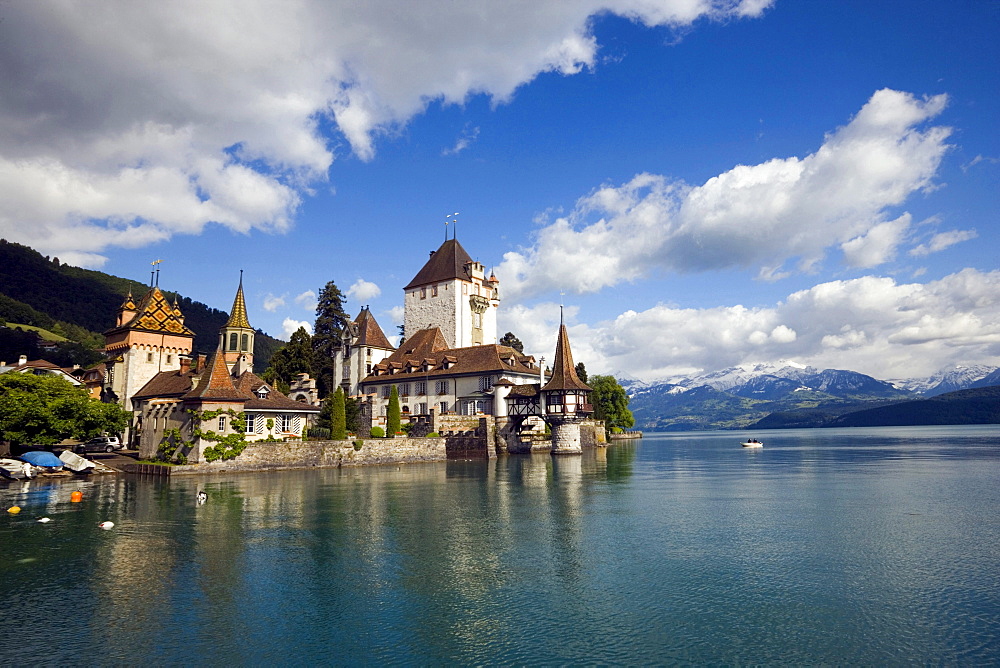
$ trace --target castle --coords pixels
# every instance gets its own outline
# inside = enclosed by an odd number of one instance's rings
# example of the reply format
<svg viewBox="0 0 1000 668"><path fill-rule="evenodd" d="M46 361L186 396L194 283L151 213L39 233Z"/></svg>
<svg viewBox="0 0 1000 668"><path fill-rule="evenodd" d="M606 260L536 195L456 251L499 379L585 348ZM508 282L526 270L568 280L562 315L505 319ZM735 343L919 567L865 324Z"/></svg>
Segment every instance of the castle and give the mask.
<svg viewBox="0 0 1000 668"><path fill-rule="evenodd" d="M472 258L455 238L443 241L404 289L404 340L394 350L368 309L364 309L345 332L335 367L341 371L341 385L347 394L361 399L375 421L385 420L392 389L395 385L403 416L433 423L443 415L490 416L502 432L505 428L514 440L520 429L543 420L553 428L553 453L580 452L580 423L593 412L588 400L589 388L575 373L566 325L560 324L551 377L545 380L544 361L497 343L497 313L500 301L499 282L495 275L486 276L484 266Z"/></svg>
<svg viewBox="0 0 1000 668"><path fill-rule="evenodd" d="M120 403L134 414L124 441L139 449L141 459L155 459L159 447L172 434L193 444L189 451L180 453L191 462L200 461L204 450L225 437L237 433L238 420L244 422L245 441L271 439L298 438L319 413L318 406L291 399L252 373L254 333L248 319L241 278L229 319L221 329L218 347L214 355L191 357L194 333L184 325L184 318L176 302L171 305L157 286L153 285L137 304L129 294L119 309L116 326L105 333L107 356L102 399ZM201 419L211 414L211 425Z"/></svg>

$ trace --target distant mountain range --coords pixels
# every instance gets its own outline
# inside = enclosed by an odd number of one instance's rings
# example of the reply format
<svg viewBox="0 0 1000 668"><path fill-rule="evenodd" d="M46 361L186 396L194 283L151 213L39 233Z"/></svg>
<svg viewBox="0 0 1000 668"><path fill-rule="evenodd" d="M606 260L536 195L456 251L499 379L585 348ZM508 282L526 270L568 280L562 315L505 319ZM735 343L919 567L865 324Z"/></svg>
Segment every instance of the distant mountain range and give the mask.
<svg viewBox="0 0 1000 668"><path fill-rule="evenodd" d="M906 414L909 424L945 424L937 421L921 422L921 413L934 412L935 420L946 419L977 423L991 412L981 406L963 405L976 395L949 396L938 403L926 403L926 399L957 391L1000 385L1000 368L980 365L942 370L929 378L886 381L853 371L831 369L821 370L787 361L747 364L698 375L654 383L625 379L619 380L630 396L630 406L639 428L673 431L715 429L846 426L854 421L898 420ZM981 397L985 407L989 405L991 395L987 392ZM868 416L850 417L862 412ZM912 402L920 405L907 407Z"/></svg>

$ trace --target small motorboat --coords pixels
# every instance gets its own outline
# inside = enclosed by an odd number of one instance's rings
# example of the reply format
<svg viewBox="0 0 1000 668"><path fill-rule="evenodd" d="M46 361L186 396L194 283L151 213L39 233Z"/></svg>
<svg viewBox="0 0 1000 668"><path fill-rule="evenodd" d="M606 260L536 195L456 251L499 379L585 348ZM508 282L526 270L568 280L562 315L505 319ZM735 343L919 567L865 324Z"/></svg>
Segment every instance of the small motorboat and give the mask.
<svg viewBox="0 0 1000 668"><path fill-rule="evenodd" d="M29 451L22 454L20 458L22 461L27 462L36 467L45 468L52 470L60 470L64 467L64 462L51 452L45 451Z"/></svg>
<svg viewBox="0 0 1000 668"><path fill-rule="evenodd" d="M743 448L763 448L763 443L758 440L754 438L752 438L740 443Z"/></svg>

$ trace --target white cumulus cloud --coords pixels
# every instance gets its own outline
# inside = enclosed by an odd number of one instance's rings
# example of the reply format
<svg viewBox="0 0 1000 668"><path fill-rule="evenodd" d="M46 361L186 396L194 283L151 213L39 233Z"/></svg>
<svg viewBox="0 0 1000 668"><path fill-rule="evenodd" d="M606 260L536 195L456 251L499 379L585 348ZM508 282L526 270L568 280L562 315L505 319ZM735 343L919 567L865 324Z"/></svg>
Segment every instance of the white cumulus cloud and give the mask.
<svg viewBox="0 0 1000 668"><path fill-rule="evenodd" d="M374 158L377 137L393 133L433 102L461 104L471 95L482 94L501 104L543 72L571 75L595 66L599 44L591 31L593 15L613 13L647 25L683 28L700 19L724 20L760 16L771 0L580 0L512 0L503 3L407 2L349 2L345 0L178 0L172 3L149 0L37 0L4 4L0 33L0 201L0 235L80 265L100 266L109 247L139 247L181 234L199 234L207 224L220 224L236 232L285 232L292 224L310 184L325 181L340 139L322 129L332 124L362 160ZM458 151L476 138L472 131L454 147Z"/></svg>
<svg viewBox="0 0 1000 668"><path fill-rule="evenodd" d="M893 257L904 238L910 219L907 213L888 221L889 208L902 204L910 194L928 188L946 151L950 129L942 126L921 127L941 112L947 102L944 94L922 99L908 93L885 89L876 92L849 123L829 134L815 152L803 158L774 159L754 166L740 165L695 187L654 174L639 174L626 184L604 186L578 201L570 213L539 228L531 247L506 253L498 271L508 297L515 299L554 289L589 292L649 275L656 270L692 272L734 267L756 267L761 278L779 278L793 269L809 272L831 248L841 248L847 265L872 267Z"/></svg>
<svg viewBox="0 0 1000 668"><path fill-rule="evenodd" d="M269 312L274 312L279 308L285 305L286 302L284 296L277 296L269 293L263 300L263 309Z"/></svg>
<svg viewBox="0 0 1000 668"><path fill-rule="evenodd" d="M791 359L820 368L852 369L884 379L926 376L947 365L979 363L995 364L1000 355L1000 271L984 272L966 269L926 284L898 282L891 278L869 276L856 279L825 282L791 294L776 304L751 308L738 305L683 309L663 303L640 312L629 310L612 320L589 325L575 323L575 309L566 308L575 360L584 362L592 373L623 371L639 378L662 379L751 362ZM559 306L548 302L531 307L517 306L503 310L500 331L514 331L530 354L551 354L559 321Z"/></svg>
<svg viewBox="0 0 1000 668"><path fill-rule="evenodd" d="M311 290L308 290L294 297L294 302L305 310L310 311L315 311L317 304L317 296L315 292Z"/></svg>
<svg viewBox="0 0 1000 668"><path fill-rule="evenodd" d="M299 321L292 318L285 318L282 323L282 327L284 334L285 340L289 339L294 332L301 328L305 328L311 335L313 331L312 324L306 321Z"/></svg>
<svg viewBox="0 0 1000 668"><path fill-rule="evenodd" d="M378 297L381 293L381 290L377 284L361 279L356 280L346 291L347 296L354 300L362 302Z"/></svg>

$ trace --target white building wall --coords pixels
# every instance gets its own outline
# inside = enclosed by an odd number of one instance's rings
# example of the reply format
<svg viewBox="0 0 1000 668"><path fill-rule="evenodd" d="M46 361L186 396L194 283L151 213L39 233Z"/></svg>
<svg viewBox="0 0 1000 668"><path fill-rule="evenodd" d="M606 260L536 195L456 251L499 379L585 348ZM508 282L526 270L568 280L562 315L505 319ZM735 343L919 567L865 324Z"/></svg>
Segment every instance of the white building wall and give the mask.
<svg viewBox="0 0 1000 668"><path fill-rule="evenodd" d="M404 294L404 327L407 337L423 329L439 327L449 347L462 347L459 321L463 281L456 280L410 289Z"/></svg>
<svg viewBox="0 0 1000 668"><path fill-rule="evenodd" d="M113 388L126 410L135 410L132 404L131 397L137 392L159 372L176 370L180 368L180 351L175 349L167 349L140 345L131 348L123 354L123 363L115 365L115 376Z"/></svg>

